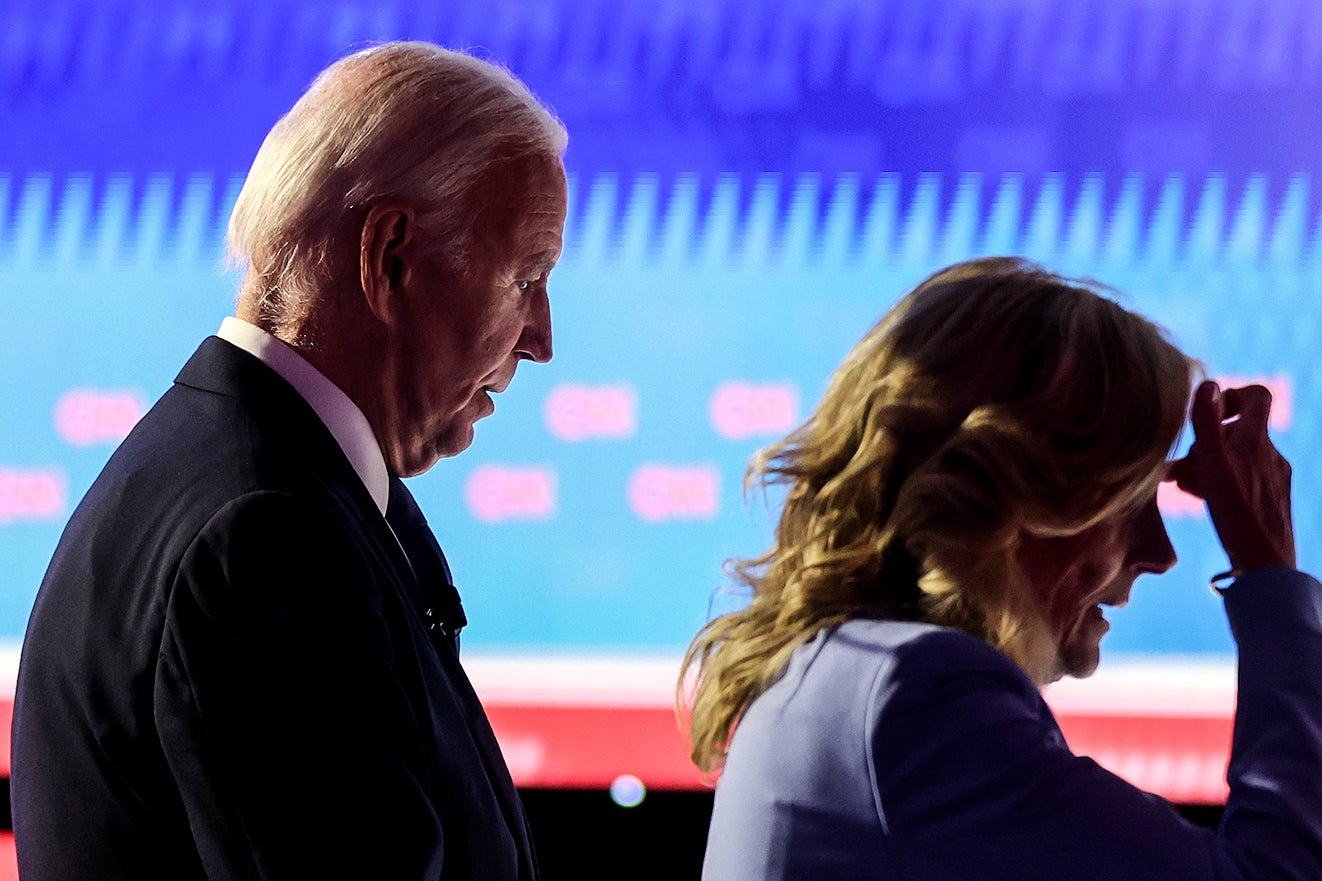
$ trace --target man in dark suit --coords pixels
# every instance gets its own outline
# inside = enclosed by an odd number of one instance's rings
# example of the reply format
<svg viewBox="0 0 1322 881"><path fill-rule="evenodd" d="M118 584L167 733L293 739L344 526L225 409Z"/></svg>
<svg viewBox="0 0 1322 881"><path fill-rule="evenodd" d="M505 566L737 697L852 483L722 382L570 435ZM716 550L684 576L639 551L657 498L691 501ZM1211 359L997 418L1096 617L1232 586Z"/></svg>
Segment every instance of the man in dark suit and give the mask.
<svg viewBox="0 0 1322 881"><path fill-rule="evenodd" d="M20 868L25 879L531 879L536 873L521 805L481 707L459 663L457 634L465 619L440 549L400 478L462 451L523 358L544 363L552 356L547 277L559 254L565 213L564 130L514 78L491 65L425 44L388 44L342 60L325 72L263 143L229 224L230 255L247 266L236 313L202 346L113 457L71 518L41 588L25 639L14 710L12 802Z"/></svg>

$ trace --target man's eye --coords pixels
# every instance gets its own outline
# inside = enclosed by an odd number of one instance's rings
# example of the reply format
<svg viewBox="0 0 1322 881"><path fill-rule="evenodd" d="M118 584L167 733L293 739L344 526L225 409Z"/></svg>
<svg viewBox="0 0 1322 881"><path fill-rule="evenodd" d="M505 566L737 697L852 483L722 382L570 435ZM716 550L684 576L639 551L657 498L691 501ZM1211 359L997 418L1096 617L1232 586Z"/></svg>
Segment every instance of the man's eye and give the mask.
<svg viewBox="0 0 1322 881"><path fill-rule="evenodd" d="M532 280L521 280L516 282L517 289L523 292L530 290L534 283Z"/></svg>

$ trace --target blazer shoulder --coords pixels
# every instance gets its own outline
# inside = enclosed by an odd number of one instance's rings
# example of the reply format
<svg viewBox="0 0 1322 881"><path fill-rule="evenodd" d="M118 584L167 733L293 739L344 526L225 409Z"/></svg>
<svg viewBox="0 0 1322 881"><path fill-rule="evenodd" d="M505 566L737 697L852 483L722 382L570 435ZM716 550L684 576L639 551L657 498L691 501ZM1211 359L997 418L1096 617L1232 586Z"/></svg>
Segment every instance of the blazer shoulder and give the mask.
<svg viewBox="0 0 1322 881"><path fill-rule="evenodd" d="M919 622L856 619L838 626L824 636L825 650L854 657L872 667L906 675L938 678L978 671L1027 679L1020 667L1006 655L986 642L958 629Z"/></svg>
<svg viewBox="0 0 1322 881"><path fill-rule="evenodd" d="M841 625L826 636L819 661L826 660L825 669L849 676L858 692L872 727L884 716L910 713L921 707L958 700L963 696L981 695L998 700L1008 699L1037 716L1047 712L1038 689L1014 660L984 641L957 629L921 623L857 620Z"/></svg>

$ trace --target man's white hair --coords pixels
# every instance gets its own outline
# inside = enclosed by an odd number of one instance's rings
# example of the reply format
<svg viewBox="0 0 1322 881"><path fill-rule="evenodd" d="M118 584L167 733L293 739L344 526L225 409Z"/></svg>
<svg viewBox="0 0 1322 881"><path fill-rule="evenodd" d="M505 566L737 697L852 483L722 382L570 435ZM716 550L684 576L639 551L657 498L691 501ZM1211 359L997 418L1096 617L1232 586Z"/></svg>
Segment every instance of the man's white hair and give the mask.
<svg viewBox="0 0 1322 881"><path fill-rule="evenodd" d="M568 141L564 126L536 100L524 84L499 66L427 43L403 42L380 45L345 58L328 68L268 134L255 159L228 223L228 261L248 269L240 299L254 298L265 321L280 323L291 305L303 303L329 279L336 247L357 249L358 237L369 207L382 199L399 199L412 206L429 243L458 269L469 259L473 219L467 208L469 190L495 165L541 154L561 155Z"/></svg>

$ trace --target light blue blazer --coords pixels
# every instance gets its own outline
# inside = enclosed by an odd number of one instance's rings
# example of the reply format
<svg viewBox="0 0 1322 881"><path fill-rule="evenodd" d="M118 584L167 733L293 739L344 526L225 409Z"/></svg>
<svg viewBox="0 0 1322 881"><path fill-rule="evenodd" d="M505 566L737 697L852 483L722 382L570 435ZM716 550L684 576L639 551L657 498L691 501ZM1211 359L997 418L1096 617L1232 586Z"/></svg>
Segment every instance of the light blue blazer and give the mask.
<svg viewBox="0 0 1322 881"><path fill-rule="evenodd" d="M1225 607L1239 648L1239 701L1229 773L1230 796L1221 826L1216 832L1188 824L1167 802L1135 787L1069 750L1050 710L1020 668L1000 652L962 632L919 623L855 620L824 632L795 652L782 678L755 700L738 726L717 791L703 875L706 881L872 880L885 881L1195 881L1199 879L1322 879L1322 585L1305 574L1277 568L1248 574L1226 591Z"/></svg>

